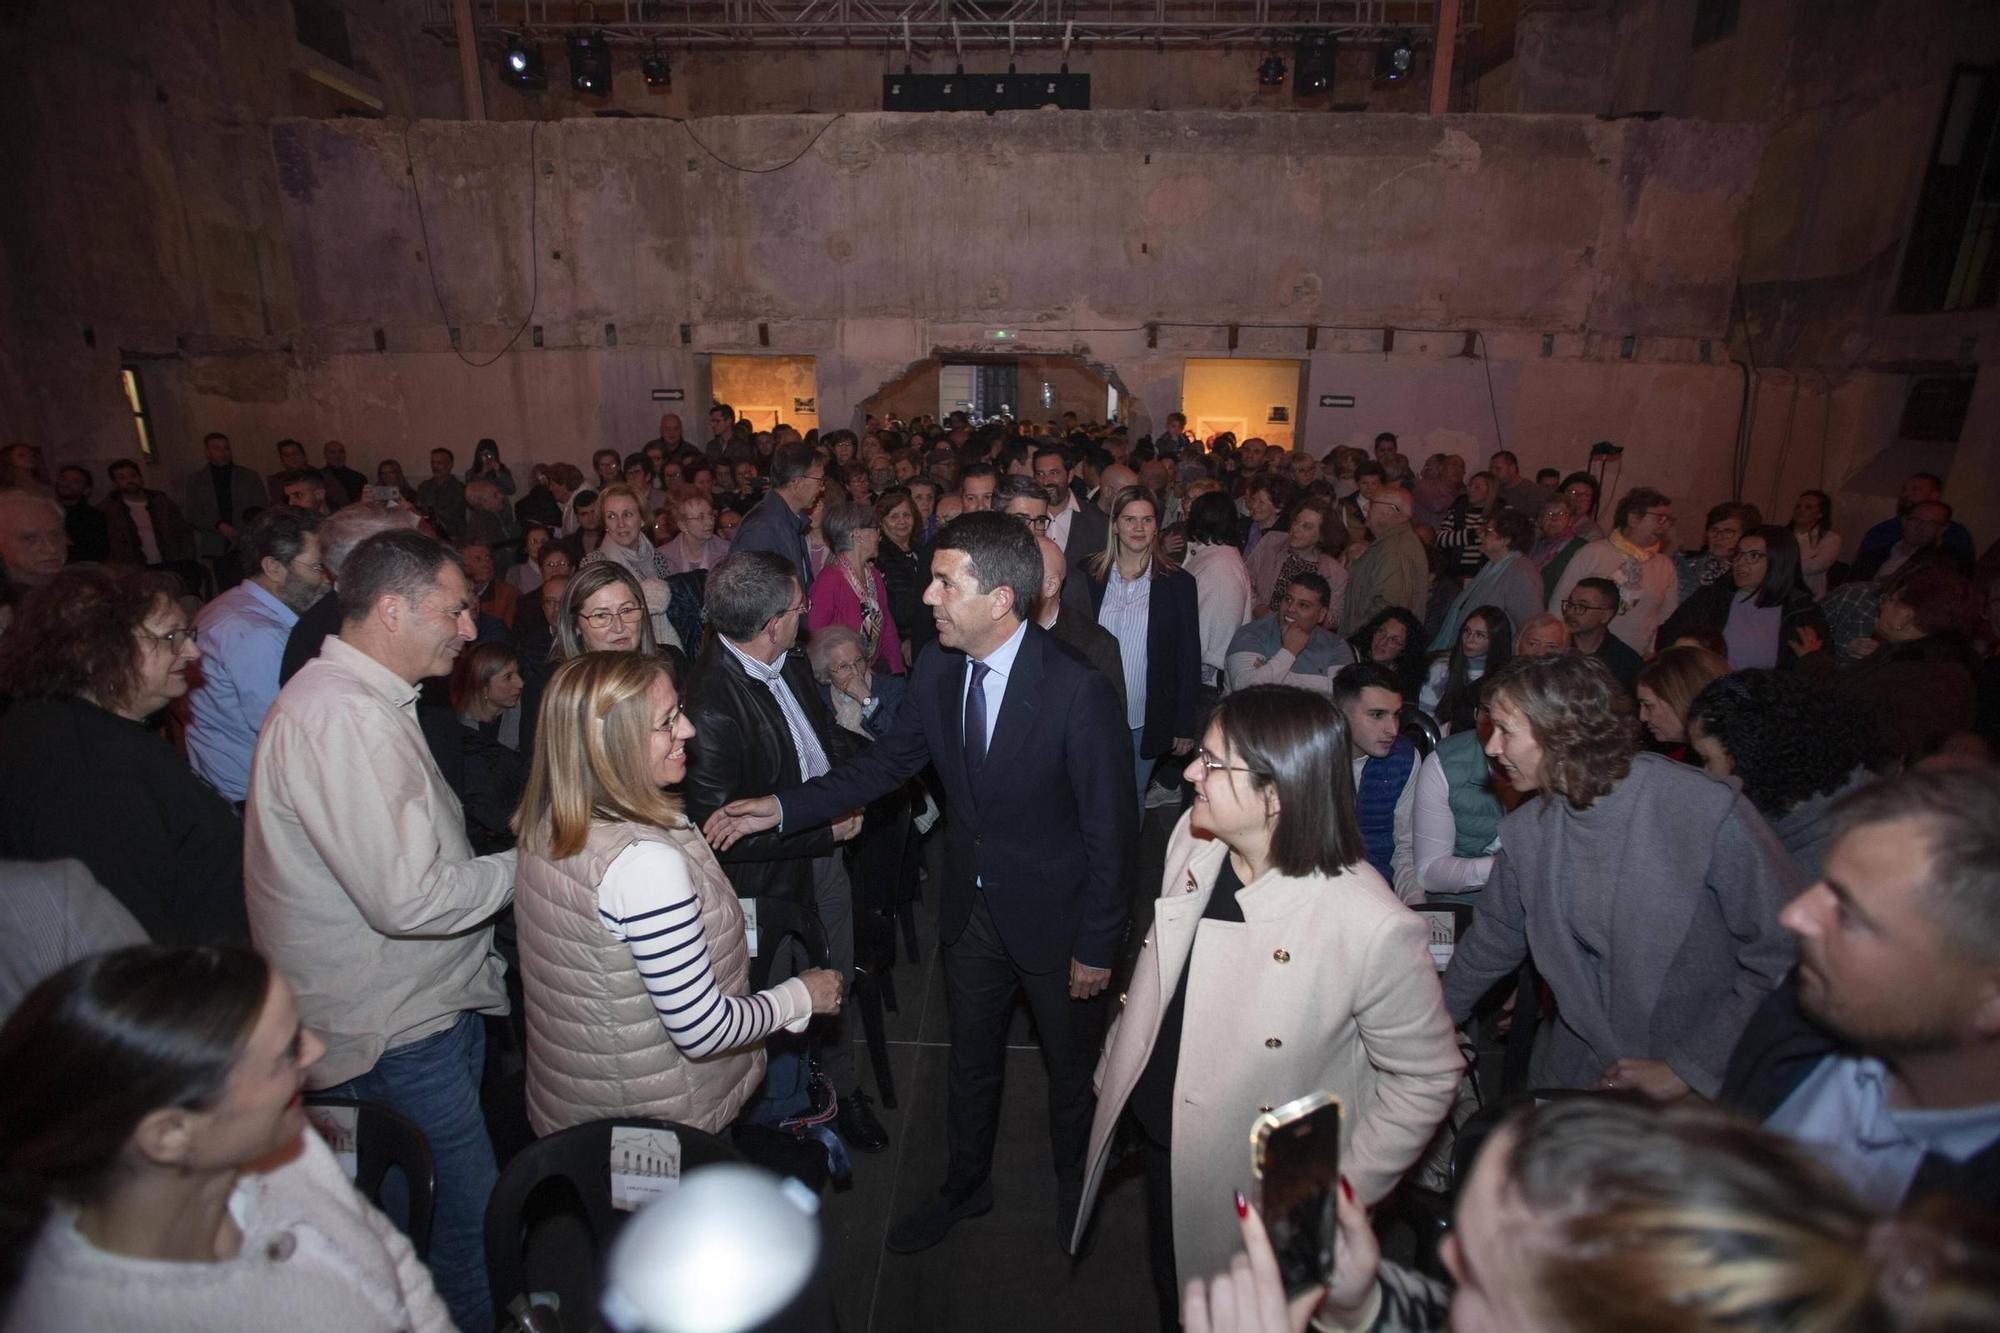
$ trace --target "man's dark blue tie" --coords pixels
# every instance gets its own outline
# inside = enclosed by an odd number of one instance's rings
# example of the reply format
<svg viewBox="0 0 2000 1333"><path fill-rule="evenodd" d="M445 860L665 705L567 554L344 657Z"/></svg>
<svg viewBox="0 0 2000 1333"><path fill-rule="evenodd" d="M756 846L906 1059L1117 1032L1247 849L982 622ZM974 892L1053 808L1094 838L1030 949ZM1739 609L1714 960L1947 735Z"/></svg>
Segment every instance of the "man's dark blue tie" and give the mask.
<svg viewBox="0 0 2000 1333"><path fill-rule="evenodd" d="M986 705L983 683L991 668L983 663L975 660L970 663L970 679L964 707L964 743L966 767L974 792L979 788L987 746Z"/></svg>

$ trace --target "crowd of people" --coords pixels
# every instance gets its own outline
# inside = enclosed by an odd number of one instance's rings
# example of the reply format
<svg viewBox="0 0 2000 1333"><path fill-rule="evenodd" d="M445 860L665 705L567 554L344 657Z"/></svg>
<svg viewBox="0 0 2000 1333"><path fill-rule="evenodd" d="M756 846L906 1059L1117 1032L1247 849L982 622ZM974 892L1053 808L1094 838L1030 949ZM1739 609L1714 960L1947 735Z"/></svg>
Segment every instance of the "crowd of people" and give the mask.
<svg viewBox="0 0 2000 1333"><path fill-rule="evenodd" d="M996 1155L1008 1019L1025 997L1047 1070L1055 1244L1081 1257L1119 1160L1137 1158L1161 1328L1523 1329L1696 1328L1973 1329L2000 1308L2000 644L2000 542L1981 555L1927 473L1850 550L1824 491L1805 491L1782 524L1740 500L1714 506L1688 546L1667 493L1491 455L1478 473L1447 452L1412 463L1393 434L1326 454L1099 423L873 419L859 432L758 431L717 403L699 441L672 415L636 450L524 466L493 440L429 451L423 481L283 440L268 478L241 466L219 432L174 495L148 486L139 464L49 469L31 445L0 459L0 1171L5 1327L267 1327L303 1299L330 1328L494 1328L483 1224L517 1113L534 1136L616 1117L674 1121L816 1186L891 1142L858 1073L846 1008L919 894L935 905L951 1030L943 1182L886 1231L891 1253L926 1251L1026 1182ZM1271 1107L1329 1090L1342 1100L1340 1258L1332 1283L1288 1305L1255 1213L1245 1133ZM1479 1041L1517 1025L1530 1099L1485 1140L1437 1273L1381 1261L1368 1217L1434 1177L1484 1088ZM435 1213L422 1258L302 1123L303 1096L387 1104L420 1128L436 1161Z"/></svg>

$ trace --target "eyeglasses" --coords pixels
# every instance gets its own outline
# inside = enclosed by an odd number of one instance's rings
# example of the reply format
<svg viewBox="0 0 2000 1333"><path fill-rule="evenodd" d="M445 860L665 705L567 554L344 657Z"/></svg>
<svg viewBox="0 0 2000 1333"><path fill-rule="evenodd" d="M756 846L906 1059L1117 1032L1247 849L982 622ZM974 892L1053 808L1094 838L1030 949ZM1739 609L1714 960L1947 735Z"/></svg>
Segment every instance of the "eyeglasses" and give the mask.
<svg viewBox="0 0 2000 1333"><path fill-rule="evenodd" d="M1767 551L1739 550L1730 557L1733 563L1757 563L1767 561L1769 557Z"/></svg>
<svg viewBox="0 0 2000 1333"><path fill-rule="evenodd" d="M149 639L166 646L173 651L178 652L183 644L192 645L198 644L199 632L194 626L185 626L164 634L157 634L141 625L139 632Z"/></svg>
<svg viewBox="0 0 2000 1333"><path fill-rule="evenodd" d="M608 627L615 621L622 622L635 622L646 612L644 607L632 604L627 604L614 610L600 610L589 612L578 612L578 618L600 629Z"/></svg>
<svg viewBox="0 0 2000 1333"><path fill-rule="evenodd" d="M1204 748L1196 750L1195 761L1208 772L1225 771L1239 771L1249 773L1255 771L1246 766L1230 765L1222 762Z"/></svg>
<svg viewBox="0 0 2000 1333"><path fill-rule="evenodd" d="M660 733L671 734L685 714L685 704L677 704L667 715L663 721L656 729Z"/></svg>
<svg viewBox="0 0 2000 1333"><path fill-rule="evenodd" d="M1014 517L1038 533L1045 533L1051 525L1051 518L1046 514L1033 516L1022 514L1009 515Z"/></svg>
<svg viewBox="0 0 2000 1333"><path fill-rule="evenodd" d="M863 668L863 663L859 657L829 663L827 668L830 675L839 675L853 672Z"/></svg>
<svg viewBox="0 0 2000 1333"><path fill-rule="evenodd" d="M1603 606L1571 600L1565 600L1559 605L1564 612L1608 612L1613 609L1608 606Z"/></svg>
<svg viewBox="0 0 2000 1333"><path fill-rule="evenodd" d="M1640 517L1652 518L1662 520L1670 520L1672 517L1672 510L1654 510L1644 512Z"/></svg>
<svg viewBox="0 0 2000 1333"><path fill-rule="evenodd" d="M796 605L787 609L786 614L807 614L812 610L813 602L811 596L802 596Z"/></svg>

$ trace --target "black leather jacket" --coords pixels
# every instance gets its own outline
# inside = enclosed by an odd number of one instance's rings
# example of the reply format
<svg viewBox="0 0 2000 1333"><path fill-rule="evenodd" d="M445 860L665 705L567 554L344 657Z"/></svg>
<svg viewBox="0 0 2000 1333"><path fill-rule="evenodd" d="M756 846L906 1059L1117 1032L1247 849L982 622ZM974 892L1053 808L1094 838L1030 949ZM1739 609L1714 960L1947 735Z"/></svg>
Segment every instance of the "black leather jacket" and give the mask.
<svg viewBox="0 0 2000 1333"><path fill-rule="evenodd" d="M766 795L795 786L801 781L798 757L779 706L767 686L751 678L718 636L712 636L691 670L683 697L697 736L689 743L688 773L683 789L687 815L699 826L713 810L736 798ZM830 854L836 846L828 823L802 829L774 830L747 836L717 857L740 897L784 896L801 905L812 906L812 858ZM803 656L794 652L784 661L784 676L833 764L854 753L856 739L833 724Z"/></svg>

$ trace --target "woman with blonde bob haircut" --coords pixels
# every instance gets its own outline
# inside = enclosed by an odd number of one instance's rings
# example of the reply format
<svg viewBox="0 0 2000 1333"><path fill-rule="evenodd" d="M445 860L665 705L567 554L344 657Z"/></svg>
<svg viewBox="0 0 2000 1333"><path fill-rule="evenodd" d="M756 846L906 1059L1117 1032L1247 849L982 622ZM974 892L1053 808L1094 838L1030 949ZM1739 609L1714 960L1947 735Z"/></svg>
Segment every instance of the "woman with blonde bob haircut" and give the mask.
<svg viewBox="0 0 2000 1333"><path fill-rule="evenodd" d="M1665 1101L1693 1092L1714 1097L1731 1051L1757 1005L1793 965L1794 947L1777 920L1780 909L1806 885L1788 855L1739 787L1662 756L1641 752L1630 699L1601 660L1573 651L1553 656L1515 659L1487 678L1488 755L1517 792L1538 793L1499 823L1500 849L1478 907L1475 928L1460 943L1443 981L1453 1020L1462 1023L1493 984L1513 974L1530 951L1560 1010L1551 1033L1536 1042L1530 1074L1534 1087L1632 1088Z"/></svg>
<svg viewBox="0 0 2000 1333"><path fill-rule="evenodd" d="M686 745L695 734L662 661L633 652L593 652L561 664L546 689L533 768L514 825L520 848L516 910L527 1025L527 1104L530 1121L539 1135L602 1118L639 1116L672 1120L714 1133L732 1121L764 1078L763 1040L779 1028L800 1031L813 1014L839 1011L840 974L814 968L756 995L747 993L749 958L743 913L731 885L668 787L686 778Z"/></svg>

